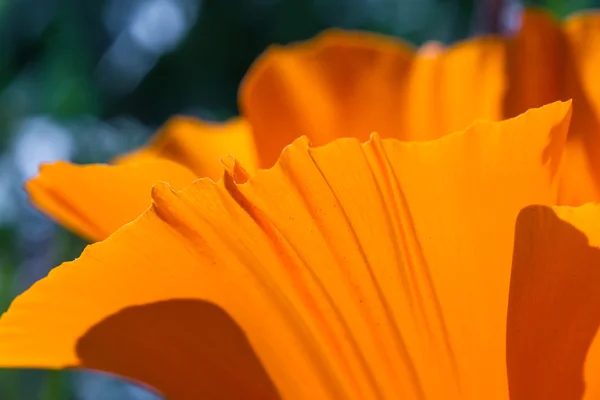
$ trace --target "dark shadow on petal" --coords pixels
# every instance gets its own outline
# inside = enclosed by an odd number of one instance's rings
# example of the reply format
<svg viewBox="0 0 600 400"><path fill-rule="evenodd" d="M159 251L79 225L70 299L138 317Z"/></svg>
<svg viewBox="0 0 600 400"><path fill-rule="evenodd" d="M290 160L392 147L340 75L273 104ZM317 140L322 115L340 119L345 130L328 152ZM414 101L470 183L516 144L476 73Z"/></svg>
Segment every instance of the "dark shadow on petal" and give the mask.
<svg viewBox="0 0 600 400"><path fill-rule="evenodd" d="M585 157L585 161L588 165L592 180L589 184L597 188L600 183L600 118L588 93L596 88L589 84L587 89L585 79L581 74L581 68L577 63L577 57L565 33L561 28L558 22L547 16L543 17L537 12L528 12L523 15L523 30L507 44L506 76L508 85L503 108L505 118L516 117L531 108L537 108L553 102L573 100L573 112L567 141L570 147L581 148L581 153L577 157ZM562 159L555 154L562 154L560 141L552 139L561 137L551 133L550 142L543 155L543 163L549 161L553 177ZM576 191L576 204L570 198L564 204L577 205L584 204ZM560 152L551 151L556 147ZM572 159L566 164L574 164Z"/></svg>
<svg viewBox="0 0 600 400"><path fill-rule="evenodd" d="M580 231L558 218L549 207L533 206L522 210L517 220L507 320L507 366L510 396L512 400L549 399L565 400L580 399L585 391L583 369L587 353L600 324L600 250L589 246L587 237Z"/></svg>
<svg viewBox="0 0 600 400"><path fill-rule="evenodd" d="M157 389L171 399L279 399L278 393L241 329L225 311L213 304L203 301L186 299L165 301L145 305L129 307L103 320L89 330L77 343L77 352L83 367L118 374L147 384Z"/></svg>
<svg viewBox="0 0 600 400"><path fill-rule="evenodd" d="M552 180L554 180L560 167L561 161L564 155L565 145L566 145L567 133L570 122L566 126L559 124L552 127L549 136L548 142L542 153L542 165L548 165L550 169L550 176ZM571 114L567 118L571 121Z"/></svg>

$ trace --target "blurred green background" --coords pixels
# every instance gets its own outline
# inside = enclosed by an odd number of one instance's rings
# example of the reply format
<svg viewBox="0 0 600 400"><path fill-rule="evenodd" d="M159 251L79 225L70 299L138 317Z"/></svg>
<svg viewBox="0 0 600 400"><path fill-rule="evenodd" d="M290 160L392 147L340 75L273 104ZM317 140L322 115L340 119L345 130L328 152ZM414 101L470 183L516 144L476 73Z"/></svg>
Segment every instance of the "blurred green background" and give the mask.
<svg viewBox="0 0 600 400"><path fill-rule="evenodd" d="M0 308L3 312L14 297L63 261L77 257L85 243L57 226L30 207L22 187L24 181L35 174L40 162L66 158L80 163L103 162L142 143L172 114L186 114L219 121L235 114L237 85L252 62L270 43L285 43L309 38L321 30L333 26L374 31L400 36L416 44L429 40L438 40L448 43L479 33L492 30L488 12L494 3L502 4L500 31L505 34L518 27L520 1L472 0L0 0ZM0 370L0 400L57 399L157 399L155 395L117 379L89 372L71 371L63 372ZM547 8L560 17L581 9L600 5L600 0L550 0L528 2Z"/></svg>

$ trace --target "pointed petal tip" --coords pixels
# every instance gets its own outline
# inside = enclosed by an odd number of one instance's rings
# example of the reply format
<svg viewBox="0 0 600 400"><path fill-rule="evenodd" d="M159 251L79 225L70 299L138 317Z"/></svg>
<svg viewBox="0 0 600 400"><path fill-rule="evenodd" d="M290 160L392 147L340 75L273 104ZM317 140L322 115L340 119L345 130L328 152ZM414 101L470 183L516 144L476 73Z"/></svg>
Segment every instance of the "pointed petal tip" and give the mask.
<svg viewBox="0 0 600 400"><path fill-rule="evenodd" d="M228 154L223 156L219 159L220 164L227 170L232 170L234 165L236 162L235 158L232 154Z"/></svg>
<svg viewBox="0 0 600 400"><path fill-rule="evenodd" d="M504 120L495 122L491 121L476 121L472 124L485 123L501 123L507 121L515 120L532 117L538 118L539 115L555 116L561 121L568 119L569 121L572 113L572 99L564 101L557 101L545 104L539 107L535 107L529 108L525 111L511 118L504 119Z"/></svg>
<svg viewBox="0 0 600 400"><path fill-rule="evenodd" d="M363 148L367 148L371 146L373 146L380 147L383 141L378 132L372 132L370 135L368 140L362 143L361 144Z"/></svg>
<svg viewBox="0 0 600 400"><path fill-rule="evenodd" d="M373 132L370 134L369 141L377 141L381 140L381 138L378 132Z"/></svg>
<svg viewBox="0 0 600 400"><path fill-rule="evenodd" d="M174 189L168 182L160 181L155 183L151 187L150 195L151 199L151 207L155 207L156 203L162 203L165 198L173 194L176 194L181 191L185 190L185 187L180 190Z"/></svg>
<svg viewBox="0 0 600 400"><path fill-rule="evenodd" d="M237 184L242 184L246 183L250 179L250 175L244 168L235 158L233 155L229 154L220 158L220 162L224 169L224 175L228 175Z"/></svg>
<svg viewBox="0 0 600 400"><path fill-rule="evenodd" d="M547 104L539 108L528 109L522 116L526 117L527 115L532 116L538 116L545 115L549 118L556 117L556 126L563 124L565 128L562 133L566 141L573 111L573 103L572 99L564 101L558 101ZM519 118L520 116L515 117Z"/></svg>
<svg viewBox="0 0 600 400"><path fill-rule="evenodd" d="M295 140L289 145L287 146L297 146L310 147L313 145L312 144L309 138L305 135L304 135L302 136L301 136Z"/></svg>
<svg viewBox="0 0 600 400"><path fill-rule="evenodd" d="M549 103L537 108L532 108L528 110L523 114L531 113L544 112L551 110L555 112L560 113L566 115L572 111L572 102L573 104L572 98L564 101L557 101Z"/></svg>

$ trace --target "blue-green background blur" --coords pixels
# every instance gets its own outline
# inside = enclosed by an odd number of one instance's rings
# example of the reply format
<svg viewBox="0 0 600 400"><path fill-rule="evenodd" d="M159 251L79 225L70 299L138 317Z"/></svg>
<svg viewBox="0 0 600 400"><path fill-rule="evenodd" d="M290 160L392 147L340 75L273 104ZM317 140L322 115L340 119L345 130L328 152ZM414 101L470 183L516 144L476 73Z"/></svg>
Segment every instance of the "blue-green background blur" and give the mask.
<svg viewBox="0 0 600 400"><path fill-rule="evenodd" d="M486 11L494 0L0 0L0 311L4 311L14 297L61 262L77 257L85 244L31 208L22 189L23 182L34 175L41 162L65 158L80 163L103 162L144 142L160 124L173 114L190 114L207 119L220 120L235 114L237 85L252 62L270 43L285 43L309 38L319 31L332 26L376 31L400 36L416 44L435 39L448 43L489 30L492 24ZM155 395L116 379L94 373L74 371L58 372L11 370L0 370L0 400L107 399L157 399ZM530 2L548 8L560 18L581 9L600 5L600 0L550 0ZM519 1L504 1L500 24L504 34L518 26Z"/></svg>

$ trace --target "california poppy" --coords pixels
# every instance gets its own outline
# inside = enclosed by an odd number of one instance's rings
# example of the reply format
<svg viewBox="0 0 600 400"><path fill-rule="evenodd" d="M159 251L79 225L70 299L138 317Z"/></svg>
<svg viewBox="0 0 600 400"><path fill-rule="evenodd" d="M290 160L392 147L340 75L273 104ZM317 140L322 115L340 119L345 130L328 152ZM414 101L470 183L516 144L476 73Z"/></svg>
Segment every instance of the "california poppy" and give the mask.
<svg viewBox="0 0 600 400"><path fill-rule="evenodd" d="M591 204L579 208L555 207L571 110L570 103L555 103L503 122L478 122L467 129L433 141L405 142L375 136L362 145L357 139L338 139L323 147L311 148L304 137L286 148L274 167L251 176L231 157L223 160L226 171L219 183L201 178L180 192L163 183L153 186L151 209L101 242L89 246L78 260L61 265L18 298L0 321L0 365L7 367L85 367L111 372L155 387L171 399L227 398L336 399L495 399L557 399L596 398L600 395L598 329L600 318L600 206Z"/></svg>
<svg viewBox="0 0 600 400"><path fill-rule="evenodd" d="M103 370L149 384L173 399L220 398L509 398L594 398L600 395L597 373L600 362L596 334L599 323L600 209L592 204L577 208L549 206L594 198L572 171L590 172L585 153L574 153L575 138L596 133L568 134L571 104L556 103L503 122L476 122L465 130L441 137L478 119L497 120L539 99L510 102L517 78L533 73L510 62L528 29L515 39L487 38L463 43L444 52L429 48L414 56L408 47L376 36L330 32L308 46L272 50L260 59L241 88L242 119L216 126L189 119L173 119L148 147L118 160L116 166L75 166L64 162L49 166L28 186L35 203L91 240L109 239L88 247L78 260L61 266L17 299L0 321L0 366L53 368L80 367ZM222 159L226 172L218 183L203 178L186 187L197 175L216 178L217 158L230 151L245 163ZM270 166L283 145L302 133L318 145L346 136L314 149L302 138L286 148L273 169L253 173L260 166ZM363 135L373 131L413 142L374 138L361 145ZM157 180L170 183L154 185L151 208L135 219L147 207L150 188ZM595 30L585 28L573 37L593 38ZM577 63L590 62L584 51ZM552 24L562 39L567 32ZM578 91L575 95L575 120L578 114ZM465 80L451 79L458 71ZM522 78L524 86L535 81Z"/></svg>
<svg viewBox="0 0 600 400"><path fill-rule="evenodd" d="M179 189L194 177L219 178L219 157L232 153L252 173L259 167L270 167L283 147L299 136L306 135L314 145L322 145L337 137L353 137L366 141L370 132L406 140L430 140L466 127L476 119L499 120L554 101L574 98L574 113L559 204L576 205L600 199L600 147L599 138L600 92L595 77L600 51L600 19L597 13L587 13L570 19L562 27L543 12L530 10L525 13L522 31L514 39L492 36L467 40L445 50L439 46L427 46L417 51L399 40L366 33L329 31L306 43L269 49L253 66L241 86L239 100L243 116L222 124L202 122L191 118L177 117L168 122L147 147L116 160L117 167L88 166L84 167L63 163L43 167L39 176L28 184L27 188L35 205L71 229L91 240L100 240L136 217L146 208L151 185L161 179ZM155 162L161 159L171 160L183 166Z"/></svg>

